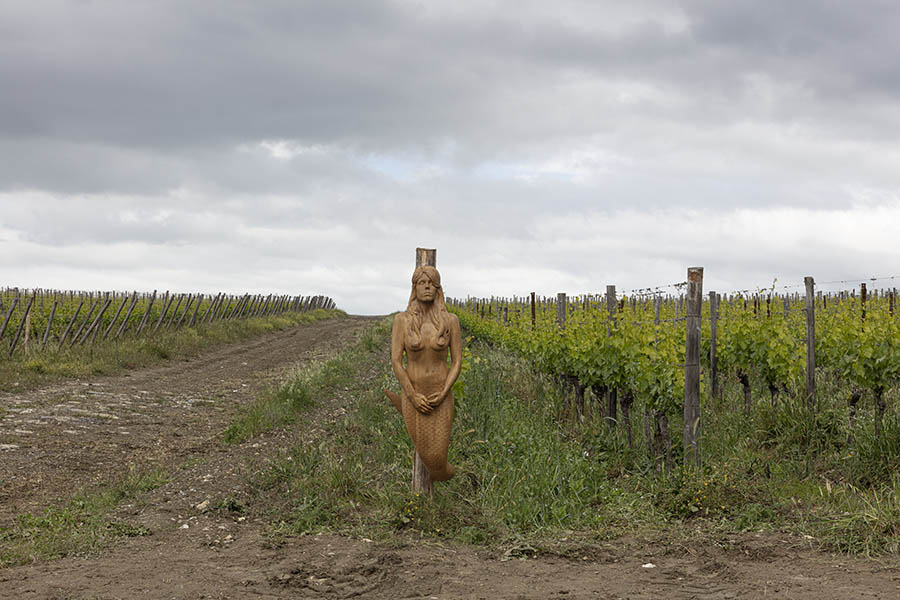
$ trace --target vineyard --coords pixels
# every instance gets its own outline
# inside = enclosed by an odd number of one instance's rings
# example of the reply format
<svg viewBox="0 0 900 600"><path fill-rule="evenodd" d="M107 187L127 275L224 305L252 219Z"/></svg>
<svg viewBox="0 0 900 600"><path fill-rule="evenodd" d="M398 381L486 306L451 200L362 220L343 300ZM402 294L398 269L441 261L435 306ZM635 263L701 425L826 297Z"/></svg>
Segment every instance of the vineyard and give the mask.
<svg viewBox="0 0 900 600"><path fill-rule="evenodd" d="M555 299L530 297L453 300L447 301L469 334L514 352L573 391L573 410L582 420L590 415L585 395L594 398L595 412L612 428L622 427L629 447L635 444L633 425L636 411L642 418L648 453L661 469L671 470L680 450L672 443L671 424L683 418L684 435L683 461L698 462L703 419L700 412L701 386L704 405L721 400L725 386L739 386L743 405L731 407L748 417L763 398L774 408L780 404L807 411L809 422L816 423L817 379L837 383L828 389L844 403L849 445L863 415L878 438L882 438L887 401L900 375L900 316L895 316L895 290L868 291L865 282L851 292L815 293L813 279L807 277L806 294L777 293L775 288L755 293L718 294L713 291L705 298L687 282L673 286L678 293L665 295L658 291L616 295L615 286L608 286L606 295L559 296Z"/></svg>
<svg viewBox="0 0 900 600"><path fill-rule="evenodd" d="M24 355L57 351L78 347L92 347L95 343L127 337L134 338L203 325L220 321L279 315L288 312L307 312L318 308L335 309L333 300L323 296L252 295L248 294L238 296L221 293L213 295L156 293L84 292L45 290L23 290L7 288L0 293L0 345L0 357L8 359L18 352Z"/></svg>

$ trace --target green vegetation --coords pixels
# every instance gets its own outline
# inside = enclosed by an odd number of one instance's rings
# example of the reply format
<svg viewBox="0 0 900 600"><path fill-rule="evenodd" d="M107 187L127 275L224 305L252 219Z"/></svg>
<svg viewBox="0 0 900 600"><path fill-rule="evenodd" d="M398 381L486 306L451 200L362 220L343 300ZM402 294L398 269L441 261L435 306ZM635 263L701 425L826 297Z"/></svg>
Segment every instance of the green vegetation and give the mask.
<svg viewBox="0 0 900 600"><path fill-rule="evenodd" d="M327 426L327 436L316 444L298 443L253 478L252 485L258 500L267 506L275 534L297 534L326 530L383 538L400 530L482 544L523 535L534 539L566 529L583 529L603 538L634 528L636 524L657 522L660 514L637 493L617 486L607 477L609 465L592 458L588 437L576 438L560 423L553 399L560 400L560 391L548 380L535 376L520 360L478 345L477 355L466 352L464 380L456 389L457 413L450 459L459 468L456 478L438 486L433 501L409 493L412 447L401 419L381 390L385 387L396 387L388 364L389 322L374 333L382 338L379 351L366 351L376 381L355 378L349 392L358 399L353 409Z"/></svg>
<svg viewBox="0 0 900 600"><path fill-rule="evenodd" d="M586 416L579 416L572 403L572 391L513 354L470 339L464 356L464 373L456 390L456 414L450 460L460 468L455 479L437 486L432 501L409 493L412 448L402 421L380 389L395 386L387 355L388 327L384 325L380 351L357 348L348 394L357 399L349 411L326 426L325 438L295 444L251 477L252 507L267 514L274 537L328 531L388 540L402 530L418 536L448 538L469 543L540 548L551 540L575 534L580 539L606 539L628 533L660 532L674 539L695 536L722 536L744 531L781 531L804 535L825 548L863 554L896 553L900 548L900 477L894 474L900 437L900 418L888 416L881 437L875 437L873 420L858 425L853 449L847 450L848 424L840 417L843 398L832 393L838 382L825 382L815 417L798 403L756 404L749 418L743 412L741 385L729 380L720 399L705 399L702 468L662 470L639 435L630 444L622 427L609 427L589 393ZM638 413L634 425L642 432L644 415Z"/></svg>
<svg viewBox="0 0 900 600"><path fill-rule="evenodd" d="M94 346L66 346L59 350L50 345L42 352L31 354L17 353L10 359L0 357L0 391L19 391L61 379L113 374L158 363L165 360L194 356L208 347L245 340L271 331L284 330L297 325L346 315L342 310L316 309L308 312L288 312L274 316L218 321L193 327L157 333L138 338L127 337L100 343Z"/></svg>
<svg viewBox="0 0 900 600"><path fill-rule="evenodd" d="M862 410L852 433L846 415L844 382L839 375L825 370L819 384L819 408L813 414L802 401L756 402L745 415L740 381L726 378L719 398L703 397L702 467L680 469L680 443L672 446L674 468L664 469L642 435L629 436L623 426L611 426L602 413L600 398L588 390L584 410L577 410L569 382L535 368L542 363L467 337L461 379L455 387L456 414L449 460L459 468L453 481L436 485L432 499L410 493L412 447L403 422L381 390L397 389L389 358L391 320L378 322L350 348L332 358L303 369L243 411L222 436L227 444L247 440L278 427L297 426L295 441L271 455L252 459L247 493L217 499L210 507L219 513L264 516L273 542L288 536L327 531L389 541L397 535L456 540L525 554L556 546L561 537L593 542L628 534L664 536L672 540L721 538L745 531L778 531L802 535L825 548L858 554L900 553L900 478L894 469L900 456L900 417L888 413L877 436L873 409ZM113 503L162 482L159 474L143 485L135 475L128 484L75 500L40 517L25 516L0 534L0 560L7 564L89 550L110 537L149 533L126 524L111 524L102 516ZM645 411L634 411L634 431L644 432ZM765 378L754 376L752 382L764 390Z"/></svg>
<svg viewBox="0 0 900 600"><path fill-rule="evenodd" d="M79 491L66 505L48 508L42 515L23 514L19 516L10 528L0 528L0 567L29 563L39 559L47 560L72 555L84 554L95 550L114 538L142 536L152 534L148 529L127 523L108 520L107 513L122 501L138 499L141 495L166 483L168 476L157 470L142 472L133 467L121 481L92 492Z"/></svg>
<svg viewBox="0 0 900 600"><path fill-rule="evenodd" d="M242 409L240 416L225 431L224 438L227 443L238 443L271 429L293 423L302 411L316 404L316 399L349 385L352 379L354 363L360 353L354 349L323 362L305 366L277 388L267 392L254 403Z"/></svg>

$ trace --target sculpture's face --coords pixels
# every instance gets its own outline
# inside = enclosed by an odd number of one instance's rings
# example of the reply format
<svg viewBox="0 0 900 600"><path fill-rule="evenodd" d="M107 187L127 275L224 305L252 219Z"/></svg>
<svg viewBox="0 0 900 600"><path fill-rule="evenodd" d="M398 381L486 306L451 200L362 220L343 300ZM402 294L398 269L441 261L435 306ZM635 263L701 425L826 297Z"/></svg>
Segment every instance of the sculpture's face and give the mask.
<svg viewBox="0 0 900 600"><path fill-rule="evenodd" d="M416 283L416 298L421 302L431 302L435 300L436 288L429 278L426 276L421 276Z"/></svg>

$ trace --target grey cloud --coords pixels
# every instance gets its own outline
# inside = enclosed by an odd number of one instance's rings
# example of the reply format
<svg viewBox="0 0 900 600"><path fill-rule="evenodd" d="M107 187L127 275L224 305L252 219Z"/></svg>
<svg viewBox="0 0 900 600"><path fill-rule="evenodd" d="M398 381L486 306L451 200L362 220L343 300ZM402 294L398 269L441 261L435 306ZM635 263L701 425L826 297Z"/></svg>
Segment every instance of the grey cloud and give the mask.
<svg viewBox="0 0 900 600"><path fill-rule="evenodd" d="M53 136L128 146L228 144L250 139L283 138L343 143L365 148L432 148L449 138L494 147L549 135L572 135L607 126L611 119L582 111L569 123L546 119L556 100L569 100L559 86L574 71L590 77L655 82L683 92L711 92L733 98L744 92L743 74L758 71L805 84L818 93L879 91L894 92L893 32L898 10L877 1L864 10L859 4L821 3L686 3L687 30L671 32L649 18L635 21L620 31L597 33L552 18L552 14L445 20L429 19L397 3L220 3L165 4L57 4L54 9L26 8L8 19L31 34L5 37L0 70L11 91L0 98L0 128L10 136ZM711 105L698 97L689 109ZM796 118L802 106L787 107ZM139 19L141 28L122 26ZM725 110L721 118L737 118Z"/></svg>
<svg viewBox="0 0 900 600"><path fill-rule="evenodd" d="M760 3L747 2L684 2L684 29L668 29L656 16L678 6L671 3L643 3L616 26L600 31L583 22L603 19L610 8L586 3L562 3L567 20L532 2L516 13L497 7L453 16L433 15L405 3L158 3L142 5L62 2L5 8L6 32L0 43L0 77L9 84L0 99L0 130L5 138L0 188L31 187L82 191L154 192L186 185L201 186L216 182L228 190L260 192L297 185L308 171L252 159L233 161L231 147L266 139L291 139L337 147L348 155L414 153L463 170L503 154L514 160L534 158L549 142L563 148L591 135L604 134L612 148L628 147L632 157L647 154L642 138L652 139L669 123L720 131L726 143L730 124L746 122L797 124L841 138L895 137L900 126L894 87L898 81L893 36L899 13L890 3ZM649 101L624 103L609 95L628 84L649 85L660 97ZM320 174L366 179L352 160L310 165ZM750 76L764 76L775 92L770 102L761 102ZM865 112L851 105L868 95Z"/></svg>

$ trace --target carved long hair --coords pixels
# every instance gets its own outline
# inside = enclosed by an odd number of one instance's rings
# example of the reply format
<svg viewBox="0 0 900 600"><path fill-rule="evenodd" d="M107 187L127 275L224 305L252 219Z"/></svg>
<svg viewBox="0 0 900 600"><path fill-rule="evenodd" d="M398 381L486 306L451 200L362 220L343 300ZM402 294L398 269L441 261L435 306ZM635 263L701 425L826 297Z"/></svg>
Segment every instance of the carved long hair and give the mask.
<svg viewBox="0 0 900 600"><path fill-rule="evenodd" d="M434 341L433 349L440 350L448 346L450 338L450 315L446 308L444 295L440 280L440 275L434 266L421 266L416 268L412 276L412 288L406 312L408 325L407 344L413 350L422 349L421 328L425 319L431 322L438 333L438 338ZM429 308L417 299L416 292L416 284L423 277L427 277L435 288L435 297Z"/></svg>

